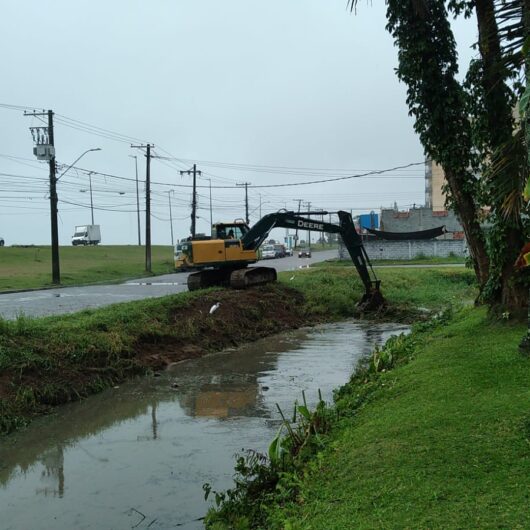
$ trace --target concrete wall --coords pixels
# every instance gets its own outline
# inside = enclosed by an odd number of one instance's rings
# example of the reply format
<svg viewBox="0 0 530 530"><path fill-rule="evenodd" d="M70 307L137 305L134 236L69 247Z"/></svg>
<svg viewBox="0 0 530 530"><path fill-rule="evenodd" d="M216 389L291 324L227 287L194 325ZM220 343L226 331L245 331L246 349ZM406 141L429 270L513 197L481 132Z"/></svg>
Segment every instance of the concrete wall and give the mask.
<svg viewBox="0 0 530 530"><path fill-rule="evenodd" d="M448 257L451 253L454 255L464 257L465 253L466 244L464 240L414 240L396 241L378 240L366 241L364 245L370 259L383 259L406 260L414 259L419 256L436 257ZM339 257L342 259L348 259L348 251L341 245L339 248Z"/></svg>

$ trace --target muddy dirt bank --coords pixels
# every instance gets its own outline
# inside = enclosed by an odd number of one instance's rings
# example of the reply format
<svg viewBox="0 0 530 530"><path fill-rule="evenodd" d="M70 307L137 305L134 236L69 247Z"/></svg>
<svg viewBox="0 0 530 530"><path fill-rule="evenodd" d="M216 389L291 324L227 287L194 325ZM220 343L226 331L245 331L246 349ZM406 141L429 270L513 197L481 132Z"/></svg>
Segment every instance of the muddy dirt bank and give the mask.
<svg viewBox="0 0 530 530"><path fill-rule="evenodd" d="M0 339L0 432L7 433L27 423L32 416L49 411L52 406L79 399L132 376L162 370L170 364L255 340L259 338L312 323L313 318L305 314L303 294L295 290L278 284L245 291L223 290L163 299L141 303L124 304L111 308L64 317L23 322L16 328L6 328ZM218 308L211 313L213 305Z"/></svg>

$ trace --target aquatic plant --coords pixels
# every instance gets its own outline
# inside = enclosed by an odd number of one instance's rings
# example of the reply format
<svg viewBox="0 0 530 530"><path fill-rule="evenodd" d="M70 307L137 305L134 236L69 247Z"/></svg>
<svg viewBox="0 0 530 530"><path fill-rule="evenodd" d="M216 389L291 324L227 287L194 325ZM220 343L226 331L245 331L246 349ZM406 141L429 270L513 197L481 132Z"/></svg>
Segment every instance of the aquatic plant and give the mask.
<svg viewBox="0 0 530 530"><path fill-rule="evenodd" d="M300 482L299 473L304 463L317 452L325 447L324 435L329 432L334 418L334 411L323 399L319 389L318 394L318 402L314 410L309 409L304 391L302 394L302 403L295 402L292 421L288 420L278 404L277 407L282 420L278 431L271 443L267 455L250 450L238 455L235 468L234 487L223 492L213 490L210 484L204 484L205 500L213 495L215 508L210 510L205 520L206 528L217 530L225 528L259 528L267 522L267 504L270 499L291 499L296 495Z"/></svg>

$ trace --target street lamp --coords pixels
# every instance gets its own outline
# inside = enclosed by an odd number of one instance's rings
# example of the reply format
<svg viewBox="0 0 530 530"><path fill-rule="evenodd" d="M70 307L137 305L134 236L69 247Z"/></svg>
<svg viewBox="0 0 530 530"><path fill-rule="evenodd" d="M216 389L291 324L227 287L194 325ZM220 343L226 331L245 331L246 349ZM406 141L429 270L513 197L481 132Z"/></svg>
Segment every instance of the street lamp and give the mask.
<svg viewBox="0 0 530 530"><path fill-rule="evenodd" d="M93 198L92 185L91 176L93 172L91 170L88 175L89 177L90 200L91 208L91 224L94 225L94 217L93 202Z"/></svg>
<svg viewBox="0 0 530 530"><path fill-rule="evenodd" d="M91 148L82 153L75 161L71 164L57 177L56 181L59 181L66 173L70 169L85 155L90 152L103 150L100 148ZM94 172L88 172L89 178L90 193L91 207L91 224L94 225L93 201L92 192L92 187L91 176Z"/></svg>
<svg viewBox="0 0 530 530"><path fill-rule="evenodd" d="M171 198L171 194L175 192L172 189L167 191L168 195L169 206L170 222L171 243L172 247L174 247L174 243L173 224L172 211Z"/></svg>
<svg viewBox="0 0 530 530"><path fill-rule="evenodd" d="M139 201L139 196L138 177L138 173L137 156L135 155L127 155L131 158L135 158L135 166L136 184L136 188L137 210L137 215L138 235L138 245L141 246L140 214Z"/></svg>
<svg viewBox="0 0 530 530"><path fill-rule="evenodd" d="M91 179L91 175L96 172L91 171L88 175L89 175L89 189L82 189L78 190L82 193L86 193L88 190L90 193L90 197L91 217L92 223L90 224L94 225L94 215L93 196L93 192ZM120 195L125 195L125 191L117 191L115 192L109 192L112 193L116 193Z"/></svg>
<svg viewBox="0 0 530 530"><path fill-rule="evenodd" d="M50 193L52 234L52 280L54 284L60 284L59 244L57 227L58 201L56 188L56 184L66 173L73 166L88 152L101 150L101 148L93 148L85 151L57 177L55 177L56 171L55 155L50 161ZM53 132L52 113L53 112L49 111L49 121L50 125L49 129ZM53 147L53 134L51 137L51 144Z"/></svg>
<svg viewBox="0 0 530 530"><path fill-rule="evenodd" d="M91 148L82 153L78 158L63 171L60 176L56 178L56 182L60 180L66 173L66 172L74 166L83 156L90 152L96 151L100 151L103 149L99 148Z"/></svg>

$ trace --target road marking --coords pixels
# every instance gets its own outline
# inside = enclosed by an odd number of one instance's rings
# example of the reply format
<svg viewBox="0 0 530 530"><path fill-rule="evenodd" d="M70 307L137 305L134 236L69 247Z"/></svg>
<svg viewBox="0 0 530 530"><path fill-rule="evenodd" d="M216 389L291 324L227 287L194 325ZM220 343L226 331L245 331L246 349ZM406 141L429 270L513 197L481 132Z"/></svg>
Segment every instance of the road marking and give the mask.
<svg viewBox="0 0 530 530"><path fill-rule="evenodd" d="M146 286L159 286L157 285L164 286L176 286L180 284L177 282L130 282L123 284L119 284L123 286L123 285Z"/></svg>

